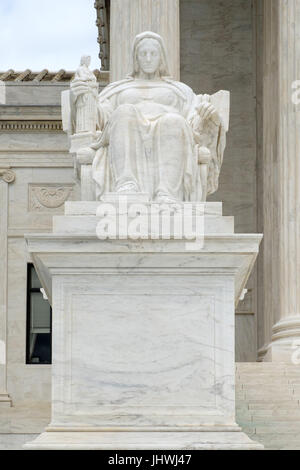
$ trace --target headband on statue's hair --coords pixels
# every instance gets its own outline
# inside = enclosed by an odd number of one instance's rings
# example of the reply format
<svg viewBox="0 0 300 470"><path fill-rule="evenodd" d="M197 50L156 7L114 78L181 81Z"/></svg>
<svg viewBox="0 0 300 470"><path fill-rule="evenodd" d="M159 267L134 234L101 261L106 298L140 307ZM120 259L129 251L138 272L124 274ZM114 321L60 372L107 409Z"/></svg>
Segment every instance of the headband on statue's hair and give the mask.
<svg viewBox="0 0 300 470"><path fill-rule="evenodd" d="M151 31L147 31L137 35L134 40L132 52L132 70L129 76L134 78L138 72L137 55L138 48L143 40L148 39L154 40L158 43L160 50L161 54L160 75L162 77L170 77L169 68L167 58L166 48L163 40L161 36Z"/></svg>

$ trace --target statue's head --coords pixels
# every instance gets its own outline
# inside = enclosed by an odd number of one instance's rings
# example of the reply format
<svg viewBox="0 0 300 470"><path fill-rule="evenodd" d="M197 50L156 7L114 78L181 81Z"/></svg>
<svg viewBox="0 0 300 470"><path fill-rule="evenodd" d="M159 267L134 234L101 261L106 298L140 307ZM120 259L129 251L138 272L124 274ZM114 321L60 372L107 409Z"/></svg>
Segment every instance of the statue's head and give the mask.
<svg viewBox="0 0 300 470"><path fill-rule="evenodd" d="M83 55L81 58L80 64L81 66L86 65L88 67L90 66L91 62L91 56L87 55Z"/></svg>
<svg viewBox="0 0 300 470"><path fill-rule="evenodd" d="M150 32L145 32L136 36L133 46L133 70L130 76L134 77L138 76L142 72L145 74L156 74L160 76L169 76L169 70L167 62L166 49L162 37L156 33Z"/></svg>

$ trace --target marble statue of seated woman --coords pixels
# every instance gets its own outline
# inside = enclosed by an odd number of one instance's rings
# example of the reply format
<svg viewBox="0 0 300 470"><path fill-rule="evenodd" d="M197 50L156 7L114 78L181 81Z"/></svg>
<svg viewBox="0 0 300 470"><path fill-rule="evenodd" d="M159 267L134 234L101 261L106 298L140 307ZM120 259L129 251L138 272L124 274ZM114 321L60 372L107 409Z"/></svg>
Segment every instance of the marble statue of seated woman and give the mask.
<svg viewBox="0 0 300 470"><path fill-rule="evenodd" d="M223 92L223 103L214 105L209 95L197 95L186 85L172 79L169 75L165 45L161 37L153 32L145 32L135 37L132 60L133 66L130 75L124 80L110 84L99 94L97 127L101 132L99 139L84 151L94 153L92 170L97 189L97 199L108 192L127 193L147 193L150 199L157 202L200 201L206 200L206 195L216 191L225 147L227 126L226 120L229 110L229 92ZM70 87L75 98L86 92L85 82L76 80ZM207 170L205 176L201 175L201 162Z"/></svg>

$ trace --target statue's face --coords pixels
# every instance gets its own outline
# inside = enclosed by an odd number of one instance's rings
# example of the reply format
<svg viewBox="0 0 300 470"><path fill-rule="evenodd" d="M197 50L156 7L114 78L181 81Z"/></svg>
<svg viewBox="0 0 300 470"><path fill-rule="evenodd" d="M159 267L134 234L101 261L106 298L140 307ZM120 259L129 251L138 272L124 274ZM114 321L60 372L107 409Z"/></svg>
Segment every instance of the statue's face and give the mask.
<svg viewBox="0 0 300 470"><path fill-rule="evenodd" d="M87 65L85 66L89 67L91 63L91 56L82 56L81 61L81 65Z"/></svg>
<svg viewBox="0 0 300 470"><path fill-rule="evenodd" d="M139 46L137 54L137 58L140 69L146 74L153 74L159 69L161 58L160 48L158 43L152 39L144 39Z"/></svg>

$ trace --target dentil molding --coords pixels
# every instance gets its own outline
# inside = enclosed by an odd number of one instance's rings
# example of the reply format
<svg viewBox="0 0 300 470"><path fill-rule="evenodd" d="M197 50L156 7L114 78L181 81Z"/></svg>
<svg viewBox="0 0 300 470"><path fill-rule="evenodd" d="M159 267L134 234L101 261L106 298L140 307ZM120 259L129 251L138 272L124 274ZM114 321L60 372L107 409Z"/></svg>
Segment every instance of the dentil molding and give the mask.
<svg viewBox="0 0 300 470"><path fill-rule="evenodd" d="M62 121L31 121L25 120L27 121L0 121L0 130L5 131L49 131L58 131L62 130Z"/></svg>

